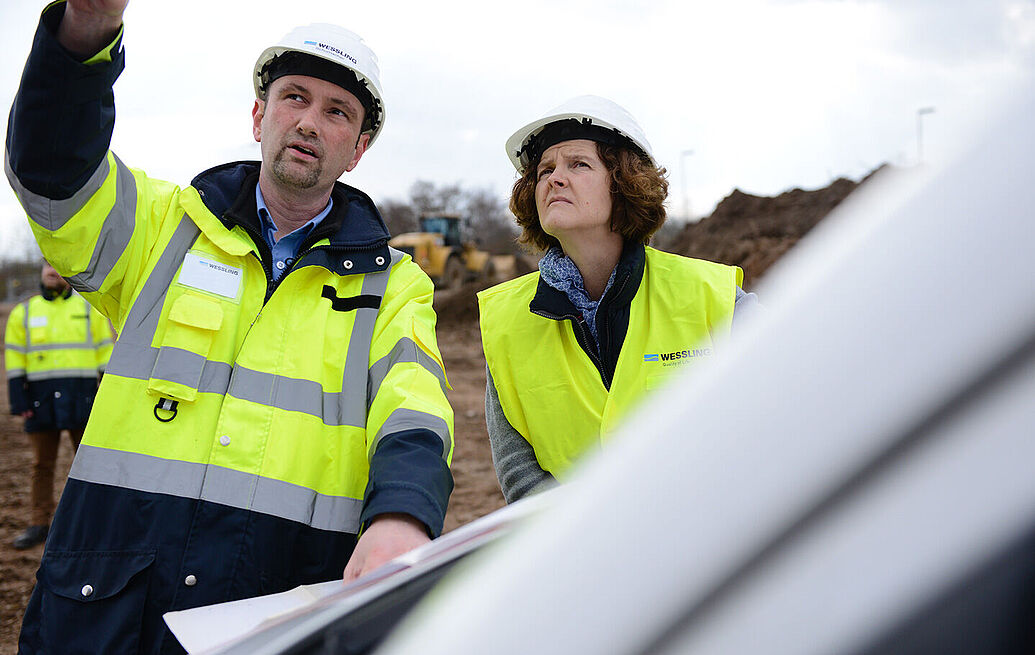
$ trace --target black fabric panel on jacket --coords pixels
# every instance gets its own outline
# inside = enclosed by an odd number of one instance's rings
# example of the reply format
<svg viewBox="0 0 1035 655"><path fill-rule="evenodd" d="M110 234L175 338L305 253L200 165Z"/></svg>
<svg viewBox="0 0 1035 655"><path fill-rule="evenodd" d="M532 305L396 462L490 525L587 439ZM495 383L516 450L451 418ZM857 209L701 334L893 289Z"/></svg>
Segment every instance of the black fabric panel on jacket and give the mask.
<svg viewBox="0 0 1035 655"><path fill-rule="evenodd" d="M54 379L32 381L27 384L28 408L33 411L33 416L25 421L25 431L30 432L57 430L79 430L85 428L91 411L98 384L96 378L60 378Z"/></svg>
<svg viewBox="0 0 1035 655"><path fill-rule="evenodd" d="M260 166L258 161L236 161L213 167L199 174L191 181L191 185L198 190L205 205L211 213L220 219L228 229L238 225L260 234L260 223L258 219L255 197L255 186L258 182Z"/></svg>
<svg viewBox="0 0 1035 655"><path fill-rule="evenodd" d="M65 4L57 4L46 11L36 32L32 50L23 72L20 88L10 111L7 135L7 147L10 165L20 181L30 192L55 200L67 199L83 186L100 164L108 150L115 120L114 95L112 85L124 68L124 58L120 42L114 47L111 62L86 65L73 58L57 41L54 35L64 13Z"/></svg>
<svg viewBox="0 0 1035 655"><path fill-rule="evenodd" d="M322 297L330 300L333 311L344 312L348 312L360 308L366 308L377 309L380 307L381 297L376 295L366 294L348 297L338 297L334 288L328 285L323 285Z"/></svg>
<svg viewBox="0 0 1035 655"><path fill-rule="evenodd" d="M30 404L27 386L27 378L23 375L15 377L8 377L8 389L10 413L14 415L19 415L30 408Z"/></svg>

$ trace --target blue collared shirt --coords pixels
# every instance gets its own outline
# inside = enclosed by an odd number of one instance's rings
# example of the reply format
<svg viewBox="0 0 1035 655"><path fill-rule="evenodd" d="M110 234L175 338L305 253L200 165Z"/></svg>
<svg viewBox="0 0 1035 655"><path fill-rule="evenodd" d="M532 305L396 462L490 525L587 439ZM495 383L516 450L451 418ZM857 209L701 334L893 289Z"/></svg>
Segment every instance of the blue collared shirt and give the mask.
<svg viewBox="0 0 1035 655"><path fill-rule="evenodd" d="M284 271L293 264L298 254L300 245L314 228L318 224L330 213L334 202L330 198L325 208L310 221L278 240L274 236L277 230L276 226L273 222L258 184L256 184L256 201L262 234L272 253L272 273L275 280L279 280Z"/></svg>

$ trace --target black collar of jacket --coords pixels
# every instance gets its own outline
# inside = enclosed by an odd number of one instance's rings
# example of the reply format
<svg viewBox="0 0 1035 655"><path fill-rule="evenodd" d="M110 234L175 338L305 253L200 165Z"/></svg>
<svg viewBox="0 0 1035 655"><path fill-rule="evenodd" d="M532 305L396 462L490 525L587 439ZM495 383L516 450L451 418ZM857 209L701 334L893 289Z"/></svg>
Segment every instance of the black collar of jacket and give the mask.
<svg viewBox="0 0 1035 655"><path fill-rule="evenodd" d="M51 289L45 286L41 283L40 287L41 289L41 294L45 301L52 301L60 297L63 299L67 299L71 297L72 293L72 288L69 286L62 290Z"/></svg>
<svg viewBox="0 0 1035 655"><path fill-rule="evenodd" d="M339 274L355 274L387 269L391 263L387 244L390 234L373 201L363 192L337 181L331 193L333 204L330 214L316 226L299 247L299 253L305 252L313 244L325 238L331 243L321 247L321 252L306 260L306 264L323 266ZM239 225L252 235L264 262L270 264L272 256L261 230L255 197L255 186L258 182L260 162L244 161L229 163L209 169L195 177L192 184L199 192L205 205L229 229ZM348 270L342 267L342 255L350 251L356 251ZM380 257L382 264L375 263Z"/></svg>
<svg viewBox="0 0 1035 655"><path fill-rule="evenodd" d="M599 353L590 352L593 347L581 313L569 299L565 293L550 286L540 277L535 294L529 305L530 312L556 320L571 320L584 330L584 339L579 339L580 346L594 359L599 358L602 380L606 388L610 386L628 327L630 305L639 288L645 268L645 248L643 244L626 241L616 269L614 281L601 300L596 317Z"/></svg>

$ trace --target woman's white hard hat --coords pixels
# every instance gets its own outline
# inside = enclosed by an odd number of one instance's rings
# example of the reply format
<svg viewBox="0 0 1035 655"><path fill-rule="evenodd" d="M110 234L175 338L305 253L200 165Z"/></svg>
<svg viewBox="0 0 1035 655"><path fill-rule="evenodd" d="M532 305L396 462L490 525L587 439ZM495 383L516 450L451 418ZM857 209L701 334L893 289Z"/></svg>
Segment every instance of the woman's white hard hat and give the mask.
<svg viewBox="0 0 1035 655"><path fill-rule="evenodd" d="M517 130L506 142L507 155L519 173L523 173L526 169L541 152L536 152L535 139L550 125L573 119L584 126L589 125L604 129L601 134L609 132L623 138L646 156L657 167L651 147L643 130L631 114L615 102L599 96L586 95L574 98L549 111L542 117Z"/></svg>
<svg viewBox="0 0 1035 655"><path fill-rule="evenodd" d="M278 44L265 49L256 61L253 72L253 82L256 98L264 100L270 80L264 78L264 71L275 58L290 52L302 53L339 66L354 74L361 89L365 89L371 95L373 107L368 109L363 132L370 134L369 146L373 144L384 125L385 111L377 57L359 35L333 24L315 23L309 25L297 27L284 36Z"/></svg>

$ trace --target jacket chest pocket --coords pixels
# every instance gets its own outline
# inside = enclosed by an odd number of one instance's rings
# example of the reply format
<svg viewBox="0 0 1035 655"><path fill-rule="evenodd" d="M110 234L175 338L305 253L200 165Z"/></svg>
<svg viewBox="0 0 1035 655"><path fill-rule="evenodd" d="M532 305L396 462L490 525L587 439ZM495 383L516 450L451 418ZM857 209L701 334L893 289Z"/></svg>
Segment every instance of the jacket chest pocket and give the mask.
<svg viewBox="0 0 1035 655"><path fill-rule="evenodd" d="M174 300L167 315L164 336L148 384L148 390L154 394L180 401L194 401L199 390L206 362L217 334L223 324L224 316L223 308L218 300L187 292Z"/></svg>

